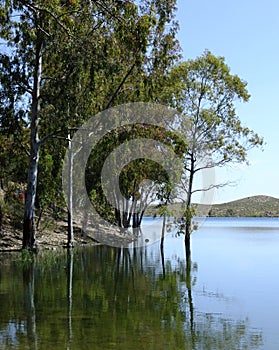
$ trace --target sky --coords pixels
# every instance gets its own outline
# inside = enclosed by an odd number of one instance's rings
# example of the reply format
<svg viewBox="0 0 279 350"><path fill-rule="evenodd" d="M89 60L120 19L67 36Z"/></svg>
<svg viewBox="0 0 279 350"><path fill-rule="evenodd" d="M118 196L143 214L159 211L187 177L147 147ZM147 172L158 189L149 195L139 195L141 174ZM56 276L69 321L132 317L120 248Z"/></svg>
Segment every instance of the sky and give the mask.
<svg viewBox="0 0 279 350"><path fill-rule="evenodd" d="M183 60L193 59L202 54L206 48L217 56L225 56L225 61L230 68L232 74L236 74L242 79L248 82L248 90L251 95L250 102L237 105L237 112L243 124L254 130L264 138L265 145L262 150L258 148L248 152L249 166L241 164L223 169L216 169L216 182L221 183L229 181L233 184L217 190L215 194L214 203L222 203L254 195L267 195L279 198L279 141L278 137L279 129L279 113L278 109L279 95L279 23L278 19L279 7L278 0L257 1L253 0L237 0L233 1L215 0L178 0L177 18L180 26L178 37L183 51Z"/></svg>

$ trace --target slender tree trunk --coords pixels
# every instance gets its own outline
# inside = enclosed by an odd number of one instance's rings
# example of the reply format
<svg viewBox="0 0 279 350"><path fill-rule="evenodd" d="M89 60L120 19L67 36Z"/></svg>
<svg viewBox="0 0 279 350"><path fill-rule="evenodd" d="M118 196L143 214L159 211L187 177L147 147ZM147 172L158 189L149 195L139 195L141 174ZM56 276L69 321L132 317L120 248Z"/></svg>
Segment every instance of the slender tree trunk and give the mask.
<svg viewBox="0 0 279 350"><path fill-rule="evenodd" d="M133 222L132 226L133 228L137 228L141 225L139 225L140 221L139 213L137 212L135 213L133 213Z"/></svg>
<svg viewBox="0 0 279 350"><path fill-rule="evenodd" d="M130 224L130 219L131 217L129 209L129 201L127 198L123 200L125 201L124 204L124 218L125 216L124 224L124 228L129 228Z"/></svg>
<svg viewBox="0 0 279 350"><path fill-rule="evenodd" d="M27 189L25 199L23 230L23 242L22 247L33 250L36 246L35 227L34 219L35 211L35 202L37 186L38 167L39 157L40 143L38 135L38 125L40 106L39 102L40 96L40 86L42 74L42 41L39 33L37 40L36 51L34 75L32 95L31 122L30 126L31 130L30 148L30 157L28 174L27 185Z"/></svg>
<svg viewBox="0 0 279 350"><path fill-rule="evenodd" d="M165 266L164 249L164 243L165 235L166 219L166 214L164 214L163 219L162 230L160 246L161 258L162 264L163 276L165 279Z"/></svg>
<svg viewBox="0 0 279 350"><path fill-rule="evenodd" d="M114 211L115 213L115 222L118 226L119 227L121 228L122 226L122 221L120 205L119 199L114 191L114 199L115 205L114 203L115 207Z"/></svg>
<svg viewBox="0 0 279 350"><path fill-rule="evenodd" d="M29 167L27 189L25 199L24 221L23 226L23 248L34 249L36 245L35 224L34 216L35 214L35 203L37 183L38 164L39 158L39 144L33 141L31 148L31 154Z"/></svg>
<svg viewBox="0 0 279 350"><path fill-rule="evenodd" d="M115 208L115 218L116 224L119 226L117 227L122 227L121 218L121 214L118 208Z"/></svg>
<svg viewBox="0 0 279 350"><path fill-rule="evenodd" d="M135 207L135 201L133 197L132 204L129 209L129 211L127 217L127 224L129 228L131 225L132 213Z"/></svg>
<svg viewBox="0 0 279 350"><path fill-rule="evenodd" d="M188 261L191 257L190 237L191 233L191 225L192 221L191 206L191 200L193 183L195 159L194 160L193 152L191 155L191 164L189 180L188 192L187 196L186 209L186 213L185 234L185 244L186 258Z"/></svg>
<svg viewBox="0 0 279 350"><path fill-rule="evenodd" d="M123 227L125 228L129 228L130 226L130 221L131 217L129 207L129 200L126 198L124 198L123 201L123 216L122 214L123 218L122 220L123 222Z"/></svg>
<svg viewBox="0 0 279 350"><path fill-rule="evenodd" d="M145 210L144 208L141 212L139 219L138 227L139 226L140 227L142 222L143 216L145 212Z"/></svg>
<svg viewBox="0 0 279 350"><path fill-rule="evenodd" d="M0 238L2 236L3 222L3 211L1 206L1 202L0 205Z"/></svg>
<svg viewBox="0 0 279 350"><path fill-rule="evenodd" d="M69 154L69 164L68 185L68 240L67 244L69 248L73 247L74 243L73 222L73 214L72 216L73 210L73 162L72 143L71 136L69 133L68 137L69 149L68 156Z"/></svg>

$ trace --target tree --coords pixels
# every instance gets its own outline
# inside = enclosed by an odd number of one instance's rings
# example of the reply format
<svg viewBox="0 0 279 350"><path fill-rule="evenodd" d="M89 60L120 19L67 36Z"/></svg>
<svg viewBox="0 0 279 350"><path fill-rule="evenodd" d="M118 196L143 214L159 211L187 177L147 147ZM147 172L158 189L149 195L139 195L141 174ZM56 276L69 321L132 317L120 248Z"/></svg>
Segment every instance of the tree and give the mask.
<svg viewBox="0 0 279 350"><path fill-rule="evenodd" d="M148 205L156 200L161 200L165 195L167 191L170 192L171 180L168 175L166 169L156 161L159 153L161 155L164 150L159 145L163 144L176 151L174 145L172 145L173 137L172 133L167 131L160 127L155 127L138 124L134 124L131 126L127 126L120 131L111 132L102 138L92 153L87 164L86 175L86 182L87 192L91 194L91 199L96 209L102 217L118 226L122 228L127 228L131 226L136 229L141 226L143 216ZM124 144L125 146L121 155L112 159L109 161L110 177L107 185L109 189L104 194L102 173L104 164L115 148ZM168 168L174 167L170 154L165 153L165 166L168 162ZM136 152L138 157L126 164L126 160L130 152ZM117 173L117 164L124 164L118 177ZM158 141L157 144L146 142L148 140ZM116 189L118 183L121 194ZM116 176L118 178L117 185L115 182ZM128 147L127 142L131 142ZM141 142L144 138L145 142Z"/></svg>
<svg viewBox="0 0 279 350"><path fill-rule="evenodd" d="M175 34L178 26L174 21L175 1L143 1L139 7L133 2L112 1L108 0L103 2L61 1L22 1L2 0L0 4L0 30L1 44L7 48L1 55L0 93L1 105L1 124L16 125L22 131L23 126L28 128L30 132L29 165L24 215L23 247L33 249L36 240L34 222L40 148L51 137L59 135L67 139L68 128L80 126L83 121L97 112L115 104L151 98L150 92L155 85L159 88L162 84L159 72L167 68L177 57ZM58 156L62 162L63 151ZM66 141L60 149L66 148ZM43 157L50 163L50 157ZM167 25L172 29L166 30Z"/></svg>
<svg viewBox="0 0 279 350"><path fill-rule="evenodd" d="M216 57L209 51L205 51L201 57L181 63L173 68L171 76L174 85L175 95L174 101L175 107L182 111L178 129L182 132L187 134L188 148L184 155L184 178L183 187L186 193L184 200L185 206L184 224L186 253L190 257L190 243L191 223L193 214L192 199L193 193L200 191L208 191L213 188L224 185L212 183L206 188L195 188L194 181L198 173L207 169L224 166L230 163L239 163L247 161L247 153L249 149L262 145L263 141L255 132L243 125L236 111L236 101L247 102L250 98L246 87L247 83L236 75L232 75L223 57Z"/></svg>
<svg viewBox="0 0 279 350"><path fill-rule="evenodd" d="M38 171L39 157L39 150L44 140L39 138L39 124L41 116L41 102L42 98L41 89L45 75L43 61L44 52L48 49L48 40L55 39L51 33L53 28L53 22L59 22L63 28L64 26L60 20L62 6L55 2L43 6L40 2L19 1L1 1L0 13L1 11L1 36L3 43L7 48L6 52L1 54L1 99L4 107L1 114L2 121L6 119L12 124L18 125L21 122L25 122L30 131L30 139L28 175L25 202L23 226L23 248L28 248L33 249L36 241L35 236L35 229L34 218ZM13 73L8 77L9 72Z"/></svg>
<svg viewBox="0 0 279 350"><path fill-rule="evenodd" d="M127 24L121 27L112 33L114 46L112 45L113 50L109 52L110 65L107 68L103 63L105 59L99 60L103 65L101 70L102 78L94 83L96 90L91 92L94 101L100 100L100 96L103 96L100 102L97 106L100 110L130 101L134 102L139 101L159 101L164 100L164 91L166 87L166 72L179 57L179 47L175 36L178 24L173 21L176 1L167 2L165 1L142 1L140 7L136 8L140 15L138 19L131 23L131 8L126 15L129 28L129 34L126 40ZM100 186L100 167L103 163L109 151L116 144L106 138L98 149L92 155L92 163L87 172L87 186L88 192L92 192L92 196L97 204L98 209L106 218L112 221L118 216L117 222L120 222L119 212L114 215L108 207ZM130 221L128 212L123 211L123 215L120 226L128 226ZM96 110L91 109L91 116L96 112ZM129 191L129 195L135 199L131 191ZM98 64L98 58L93 62ZM135 29L135 23L139 26ZM94 74L99 73L97 69ZM99 84L102 89L97 88ZM134 192L138 192L138 187ZM141 207L145 208L145 204Z"/></svg>

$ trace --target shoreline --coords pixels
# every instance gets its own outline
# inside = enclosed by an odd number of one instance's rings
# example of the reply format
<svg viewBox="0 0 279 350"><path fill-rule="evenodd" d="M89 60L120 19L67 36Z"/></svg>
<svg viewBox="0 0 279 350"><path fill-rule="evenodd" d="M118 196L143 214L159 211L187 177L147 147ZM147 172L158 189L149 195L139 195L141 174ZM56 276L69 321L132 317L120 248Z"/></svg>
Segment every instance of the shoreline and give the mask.
<svg viewBox="0 0 279 350"><path fill-rule="evenodd" d="M56 222L56 228L44 230L45 231L39 230L36 233L36 239L38 246L38 250L50 250L67 249L67 224L64 222ZM8 225L4 225L0 238L0 253L13 252L18 252L22 251L22 230L14 228ZM102 244L89 235L83 233L80 226L74 226L74 246L73 248L85 246L93 246ZM224 219L222 218L231 219L243 219L247 218L256 219L278 219L279 216L208 216L204 218ZM112 237L117 240L123 240L123 238L119 233L119 231L112 228L113 232L109 234ZM107 233L105 230L100 230L101 234ZM147 218L153 218L150 216L144 216ZM127 243L128 241L122 242ZM97 235L95 231L95 236Z"/></svg>

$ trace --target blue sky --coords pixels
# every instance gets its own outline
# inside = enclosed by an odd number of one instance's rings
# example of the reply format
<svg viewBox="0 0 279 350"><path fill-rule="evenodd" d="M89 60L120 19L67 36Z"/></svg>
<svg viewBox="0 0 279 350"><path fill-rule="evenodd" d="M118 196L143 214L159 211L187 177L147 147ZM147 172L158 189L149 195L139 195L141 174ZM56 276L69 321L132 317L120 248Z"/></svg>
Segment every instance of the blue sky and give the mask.
<svg viewBox="0 0 279 350"><path fill-rule="evenodd" d="M279 7L278 0L255 1L247 0L224 1L220 0L178 0L178 8L177 15L180 25L179 38L185 60L201 55L205 49L209 49L215 56L224 56L227 64L231 68L231 72L248 82L248 89L251 95L250 102L237 106L237 111L243 124L254 130L264 137L265 144L264 151L257 149L250 151L248 155L250 166L240 165L216 171L217 182L233 181L235 186L229 186L218 190L215 196L215 202L220 203L258 194L271 196L279 198L279 143L278 139L279 127L279 112L278 108L279 94L279 23L278 19Z"/></svg>

